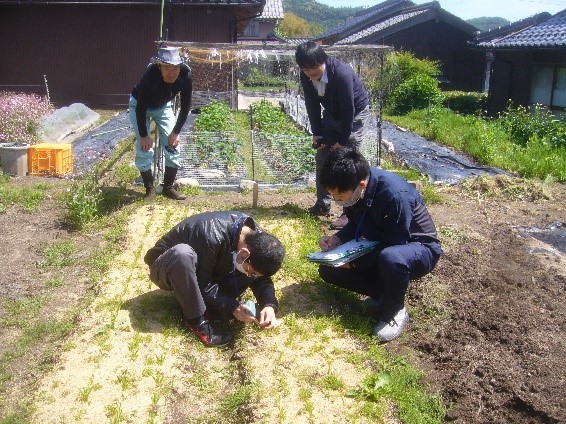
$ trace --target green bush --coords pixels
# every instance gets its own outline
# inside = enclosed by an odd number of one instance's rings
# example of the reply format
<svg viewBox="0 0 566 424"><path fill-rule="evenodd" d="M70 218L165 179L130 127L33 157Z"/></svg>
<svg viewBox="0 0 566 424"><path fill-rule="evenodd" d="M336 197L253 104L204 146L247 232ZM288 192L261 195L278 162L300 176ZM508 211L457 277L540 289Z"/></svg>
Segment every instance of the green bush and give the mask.
<svg viewBox="0 0 566 424"><path fill-rule="evenodd" d="M383 70L383 75L380 75L378 66L374 69L367 69L365 73L369 76L366 79L365 84L369 91L372 99L376 97L380 90L383 89L384 99L385 103L400 84L412 77L419 75L424 75L435 78L441 74L440 62L426 59L419 59L415 57L413 53L400 51L401 52L393 52L386 55Z"/></svg>
<svg viewBox="0 0 566 424"><path fill-rule="evenodd" d="M260 70L259 68L251 68L249 73L246 77L242 79L242 84L247 87L265 87L280 86L284 86L286 82L286 78L281 76L276 76L268 75Z"/></svg>
<svg viewBox="0 0 566 424"><path fill-rule="evenodd" d="M553 147L566 147L566 120L564 117L560 118L556 116L542 105L535 105L531 111L524 106L520 106L516 108L509 106L507 110L499 115L499 121L509 136L510 141L521 146L526 146L533 137L548 142Z"/></svg>
<svg viewBox="0 0 566 424"><path fill-rule="evenodd" d="M487 93L456 91L444 91L443 96L442 105L457 113L465 115L481 115L483 110L485 110L487 98Z"/></svg>
<svg viewBox="0 0 566 424"><path fill-rule="evenodd" d="M402 83L394 90L387 107L392 113L402 115L414 109L420 109L435 105L441 101L442 94L438 86L438 81L433 77L423 74L417 74L410 77Z"/></svg>

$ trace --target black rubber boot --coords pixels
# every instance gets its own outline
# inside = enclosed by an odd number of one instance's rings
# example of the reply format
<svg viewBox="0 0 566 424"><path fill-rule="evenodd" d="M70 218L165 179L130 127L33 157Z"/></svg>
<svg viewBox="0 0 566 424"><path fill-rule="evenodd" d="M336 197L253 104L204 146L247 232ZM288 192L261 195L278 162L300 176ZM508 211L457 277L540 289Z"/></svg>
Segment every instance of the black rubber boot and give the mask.
<svg viewBox="0 0 566 424"><path fill-rule="evenodd" d="M142 179L145 187L146 191L144 198L144 202L151 202L155 200L156 196L156 192L154 186L154 180L151 169L147 171L141 172Z"/></svg>
<svg viewBox="0 0 566 424"><path fill-rule="evenodd" d="M186 196L176 190L173 186L176 176L177 172L177 168L165 167L164 177L163 182L163 189L162 194L166 197L176 200L182 200L186 199Z"/></svg>

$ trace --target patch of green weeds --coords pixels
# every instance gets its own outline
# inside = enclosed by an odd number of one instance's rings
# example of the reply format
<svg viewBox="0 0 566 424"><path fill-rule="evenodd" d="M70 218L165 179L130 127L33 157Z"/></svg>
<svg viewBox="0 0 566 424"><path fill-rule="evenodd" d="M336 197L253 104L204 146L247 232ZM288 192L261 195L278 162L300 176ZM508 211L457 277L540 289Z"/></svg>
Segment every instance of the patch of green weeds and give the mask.
<svg viewBox="0 0 566 424"><path fill-rule="evenodd" d="M63 278L60 276L53 276L55 277L50 277L45 283L45 287L49 289L58 288L63 286L64 282Z"/></svg>
<svg viewBox="0 0 566 424"><path fill-rule="evenodd" d="M303 402L304 408L308 416L308 421L313 423L314 404L312 400L312 389L309 387L301 387L299 390L298 398Z"/></svg>
<svg viewBox="0 0 566 424"><path fill-rule="evenodd" d="M398 411L399 418L402 422L440 424L445 414L445 407L440 397L428 394L423 379L423 373L412 366L402 357L385 356L380 347L374 346L369 349L369 356L375 356L378 367L378 371L368 375L357 389L352 392L351 396L379 404L387 399L394 403Z"/></svg>
<svg viewBox="0 0 566 424"><path fill-rule="evenodd" d="M129 351L130 353L130 357L132 360L136 360L138 355L140 346L144 342L144 338L140 333L136 332L132 338L132 339L128 344Z"/></svg>
<svg viewBox="0 0 566 424"><path fill-rule="evenodd" d="M180 189L182 193L188 196L196 196L202 194L202 192L203 192L201 188L197 186L182 186Z"/></svg>
<svg viewBox="0 0 566 424"><path fill-rule="evenodd" d="M326 390L331 390L338 391L344 388L345 384L342 379L337 376L333 374L327 374L317 380L317 384L321 389Z"/></svg>
<svg viewBox="0 0 566 424"><path fill-rule="evenodd" d="M114 168L114 180L119 188L123 189L134 183L135 179L140 175L138 169L133 164L129 163L121 163Z"/></svg>
<svg viewBox="0 0 566 424"><path fill-rule="evenodd" d="M252 402L254 395L254 388L250 385L241 385L234 391L225 395L220 401L219 408L220 409L219 414L225 419L232 421L239 417L242 418L246 413L245 411Z"/></svg>
<svg viewBox="0 0 566 424"><path fill-rule="evenodd" d="M61 268L70 265L73 261L72 255L74 252L73 242L69 240L58 241L45 243L42 247L42 255L44 259L44 264L50 267Z"/></svg>
<svg viewBox="0 0 566 424"><path fill-rule="evenodd" d="M5 213L8 208L12 205L19 205L27 212L32 212L38 209L45 199L46 192L52 187L46 184L35 184L30 187L14 187L10 182L10 177L2 175L0 175L0 213Z"/></svg>
<svg viewBox="0 0 566 424"><path fill-rule="evenodd" d="M0 401L0 410L4 412L2 412L2 417L0 417L0 424L20 424L29 423L31 419L33 412L33 408L29 405L24 402L21 402L17 405L10 405L11 412L7 415L3 414L9 410L3 406L3 401Z"/></svg>
<svg viewBox="0 0 566 424"><path fill-rule="evenodd" d="M116 399L112 404L105 406L106 416L111 424L118 424L127 421L127 417L122 410L121 403Z"/></svg>
<svg viewBox="0 0 566 424"><path fill-rule="evenodd" d="M449 240L453 243L457 244L461 244L465 242L467 238L464 233L463 229L448 225L439 225L437 229L439 237L442 241Z"/></svg>
<svg viewBox="0 0 566 424"><path fill-rule="evenodd" d="M78 394L77 397L77 401L85 403L89 402L90 395L95 391L99 390L103 387L98 383L94 383L93 378L91 377L87 385L81 389L80 389Z"/></svg>
<svg viewBox="0 0 566 424"><path fill-rule="evenodd" d="M95 220L101 213L101 206L103 199L102 189L99 188L97 175L93 173L89 173L82 179L74 180L69 190L65 195L63 199L66 210L66 220L70 226L76 229L81 229L87 224Z"/></svg>
<svg viewBox="0 0 566 424"><path fill-rule="evenodd" d="M115 380L115 383L120 385L122 391L126 391L134 387L135 385L135 378L133 378L127 370L122 370L118 375Z"/></svg>
<svg viewBox="0 0 566 424"><path fill-rule="evenodd" d="M536 201L550 198L548 183L553 181L550 178L541 183L534 180L514 178L502 175L494 176L481 175L477 177L465 179L461 185L463 189L477 196L485 198L504 198L510 200L523 200Z"/></svg>
<svg viewBox="0 0 566 424"><path fill-rule="evenodd" d="M2 320L2 324L9 327L14 327L24 329L32 327L40 313L42 308L48 300L44 295L35 297L12 300L13 299L6 299L2 302L5 309L5 313Z"/></svg>

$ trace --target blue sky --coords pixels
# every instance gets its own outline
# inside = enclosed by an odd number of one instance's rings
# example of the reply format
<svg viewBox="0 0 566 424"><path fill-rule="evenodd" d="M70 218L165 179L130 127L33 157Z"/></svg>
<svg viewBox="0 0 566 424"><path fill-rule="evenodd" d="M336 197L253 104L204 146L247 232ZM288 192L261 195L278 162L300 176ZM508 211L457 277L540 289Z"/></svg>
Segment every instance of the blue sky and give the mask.
<svg viewBox="0 0 566 424"><path fill-rule="evenodd" d="M485 16L493 17L495 16L502 17L510 21L516 21L544 11L554 14L562 10L566 9L566 0L439 0L441 7L447 11L465 20ZM317 0L318 2L336 7L341 7L374 6L383 0ZM413 0L414 3L420 4L429 2L431 0Z"/></svg>

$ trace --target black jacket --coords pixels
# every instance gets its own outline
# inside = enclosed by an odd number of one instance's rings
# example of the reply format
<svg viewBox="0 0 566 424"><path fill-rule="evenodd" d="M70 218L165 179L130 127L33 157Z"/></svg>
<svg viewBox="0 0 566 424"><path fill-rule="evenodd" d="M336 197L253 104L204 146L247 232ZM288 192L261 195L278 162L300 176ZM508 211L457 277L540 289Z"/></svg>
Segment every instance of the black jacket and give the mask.
<svg viewBox="0 0 566 424"><path fill-rule="evenodd" d="M194 215L182 221L174 227L166 234L145 254L144 261L150 266L164 252L175 245L183 243L190 245L197 254L197 261L196 274L201 292L208 311L224 318L230 317L239 304L238 298L248 287L252 290L259 304L259 310L266 306L271 306L277 311L278 304L273 283L271 277L264 277L252 278L234 269L232 255L236 250L241 230L244 224L252 229L262 231L261 227L250 217L242 212L234 211L216 211Z"/></svg>
<svg viewBox="0 0 566 424"><path fill-rule="evenodd" d="M190 69L185 65L181 65L179 76L175 82L170 84L164 81L159 68L157 64L150 64L139 82L132 91L131 95L137 100L136 113L136 118L139 132L141 137L148 136L148 130L146 123L147 110L162 107L173 100L178 93L180 93L180 108L176 123L172 131L176 134L179 134L188 116L190 110L192 98L192 78Z"/></svg>

